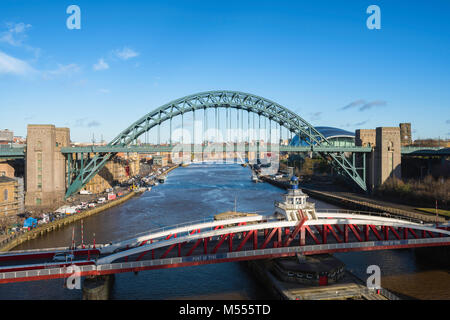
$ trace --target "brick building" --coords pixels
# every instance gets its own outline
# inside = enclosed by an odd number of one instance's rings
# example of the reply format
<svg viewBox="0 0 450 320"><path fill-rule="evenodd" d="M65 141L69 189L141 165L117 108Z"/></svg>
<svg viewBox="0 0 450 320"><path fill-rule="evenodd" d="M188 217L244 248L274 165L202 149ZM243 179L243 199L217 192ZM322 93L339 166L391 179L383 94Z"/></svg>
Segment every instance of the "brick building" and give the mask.
<svg viewBox="0 0 450 320"><path fill-rule="evenodd" d="M95 194L100 193L114 186L115 184L125 182L131 177L139 174L140 166L140 159L137 153L123 154L125 153L118 153L114 158L107 162L100 172L91 179L83 189L91 192Z"/></svg>
<svg viewBox="0 0 450 320"><path fill-rule="evenodd" d="M15 168L11 165L9 161L5 160L0 160L0 177L3 176L9 177L12 178L15 176Z"/></svg>
<svg viewBox="0 0 450 320"><path fill-rule="evenodd" d="M4 176L0 176L0 216L9 216L16 215L19 210L18 181L12 178Z"/></svg>

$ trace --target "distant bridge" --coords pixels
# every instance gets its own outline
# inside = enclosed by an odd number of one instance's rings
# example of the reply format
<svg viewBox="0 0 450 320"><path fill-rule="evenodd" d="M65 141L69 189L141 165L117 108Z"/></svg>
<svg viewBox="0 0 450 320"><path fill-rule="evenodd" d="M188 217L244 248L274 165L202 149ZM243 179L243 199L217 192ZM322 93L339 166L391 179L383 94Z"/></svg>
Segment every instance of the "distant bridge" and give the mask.
<svg viewBox="0 0 450 320"><path fill-rule="evenodd" d="M67 251L62 249L51 249L0 253L0 283L4 283L61 278L69 277L74 271L68 272L68 267L72 264L79 266L80 276L110 274L216 263L291 256L298 254L308 255L326 253L440 246L450 246L450 224L433 225L388 215L338 210L329 210L316 213L316 219L295 221L279 220L272 216L257 215L223 220L213 220L193 222L143 233L133 238L94 248L84 249L79 248L74 251L75 258L73 262L52 262L54 254Z"/></svg>
<svg viewBox="0 0 450 320"><path fill-rule="evenodd" d="M170 152L174 150L195 153L211 150L215 152L225 151L248 152L269 152L273 151L288 152L315 152L327 160L333 168L333 172L341 175L362 190L367 191L366 176L366 156L373 151L371 147L347 146L336 146L320 132L297 114L274 102L258 96L246 93L234 91L209 91L188 96L175 100L148 113L125 129L106 146L70 147L64 147L60 149L66 158L66 173L58 172L58 176L62 177L66 176L66 199L80 190L104 167L108 160L120 152L136 152L141 153L164 152ZM183 136L181 145L174 145L172 139L172 118L181 117L181 127L184 131L184 114L192 113L193 119L196 123L196 111L202 111L204 128L208 131L208 111L214 111L214 128L218 136L221 124L226 131L237 130L238 134L237 142L217 143L210 145L205 138L203 129L201 142L194 145L185 145ZM248 112L246 129L250 132L262 132L261 117L263 118L264 130L269 132L267 140L272 141L272 128L274 123L280 133L284 127L288 135L298 135L308 146L289 146L269 144L262 147L258 145L252 145L252 141L262 139L248 133L245 140L242 133L244 129L244 111ZM449 156L450 148L413 148L407 147L400 150L403 155L426 155ZM25 147L7 148L0 147L0 159L20 159L26 156ZM154 128L157 132L152 134L157 136L158 143L153 145L138 146L137 139ZM166 122L170 124L170 137L168 146L160 144L161 124ZM221 114L218 109L225 109L226 115L225 124L220 120ZM193 130L193 142L197 141ZM267 128L266 119L270 124ZM236 110L232 116L232 109Z"/></svg>
<svg viewBox="0 0 450 320"><path fill-rule="evenodd" d="M194 153L221 147L228 148L233 151L238 151L245 152L261 150L257 145L239 144L230 144L225 143L221 144L213 144L209 146L189 144L159 145L152 145L108 146L110 145L103 146L63 147L60 151L64 154L82 153L86 154L91 153L145 153L172 152L176 146L177 149L190 150ZM371 147L349 146L289 146L281 145L276 147L276 150L283 152L350 152L369 153L373 151ZM401 147L401 155L411 155L446 156L450 156L450 148L438 147ZM25 157L26 150L26 146L12 147L0 147L0 159L20 159ZM270 144L268 149L270 152Z"/></svg>

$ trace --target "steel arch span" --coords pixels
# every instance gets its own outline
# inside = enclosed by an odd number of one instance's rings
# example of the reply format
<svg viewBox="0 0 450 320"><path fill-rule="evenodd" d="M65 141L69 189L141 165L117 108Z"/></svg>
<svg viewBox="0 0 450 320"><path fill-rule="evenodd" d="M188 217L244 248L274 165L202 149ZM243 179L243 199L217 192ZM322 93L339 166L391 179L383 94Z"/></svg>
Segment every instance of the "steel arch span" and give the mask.
<svg viewBox="0 0 450 320"><path fill-rule="evenodd" d="M298 135L310 145L321 146L332 146L331 142L310 124L294 112L270 100L252 94L235 91L209 91L187 96L168 103L146 114L123 131L110 142L108 146L126 146L131 144L140 136L154 127L177 116L197 110L204 110L212 108L232 108L245 110L265 117L279 124L294 134ZM82 189L99 171L115 153L99 153L80 168L68 174L68 186L66 194L66 198ZM365 191L367 190L365 179L358 172L356 167L345 156L343 152L320 152L321 156L327 159L336 170L344 176L349 178ZM76 176L73 180L72 175Z"/></svg>

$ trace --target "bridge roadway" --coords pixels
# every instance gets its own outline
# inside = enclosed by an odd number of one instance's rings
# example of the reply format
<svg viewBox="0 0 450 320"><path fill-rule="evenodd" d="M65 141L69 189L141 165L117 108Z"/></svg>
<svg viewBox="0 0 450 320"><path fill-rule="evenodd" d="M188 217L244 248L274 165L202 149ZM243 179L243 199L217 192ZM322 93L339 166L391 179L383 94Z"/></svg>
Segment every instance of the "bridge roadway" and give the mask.
<svg viewBox="0 0 450 320"><path fill-rule="evenodd" d="M431 246L450 246L450 224L435 225L422 223L382 214L372 214L339 210L333 212L316 212L316 219L304 219L300 221L288 221L269 216L258 215L224 220L214 220L197 222L160 229L141 234L134 238L92 248L74 250L75 260L66 262L53 262L53 256L58 253L72 252L66 248L0 253L0 283L4 283L69 277L73 272L68 272L67 267L73 264L80 267L80 276L142 271L146 270L245 260L291 256L297 253L312 254L354 251L379 250Z"/></svg>
<svg viewBox="0 0 450 320"><path fill-rule="evenodd" d="M97 146L75 147L65 147L61 148L61 153L65 154L80 153L115 153L119 152L132 153L145 153L170 152L174 150L191 150L194 152L204 152L210 150L215 150L221 148L225 150L245 152L258 150L258 146L254 145L240 144L214 144L207 146L186 144L170 145L138 146L134 145L126 146ZM259 147L262 152L264 147L269 151L276 148L276 151L285 152L349 152L368 153L372 152L372 147L348 146L277 146L272 146L268 145ZM401 154L406 155L450 156L450 148L436 147L401 147ZM21 147L0 147L0 158L16 159L17 158L24 158L26 153L26 146Z"/></svg>

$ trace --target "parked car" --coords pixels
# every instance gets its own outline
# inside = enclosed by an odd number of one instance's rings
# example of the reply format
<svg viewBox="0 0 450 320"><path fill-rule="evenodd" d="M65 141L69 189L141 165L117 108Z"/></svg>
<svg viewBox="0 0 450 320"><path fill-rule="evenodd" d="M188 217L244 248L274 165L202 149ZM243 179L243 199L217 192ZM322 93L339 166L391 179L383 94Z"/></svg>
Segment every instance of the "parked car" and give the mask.
<svg viewBox="0 0 450 320"><path fill-rule="evenodd" d="M53 261L65 261L72 260L74 259L74 255L69 253L57 253L59 254L55 254L53 258Z"/></svg>
<svg viewBox="0 0 450 320"><path fill-rule="evenodd" d="M103 198L99 198L97 202L98 204L102 204L102 203L106 202L106 198L102 197Z"/></svg>

